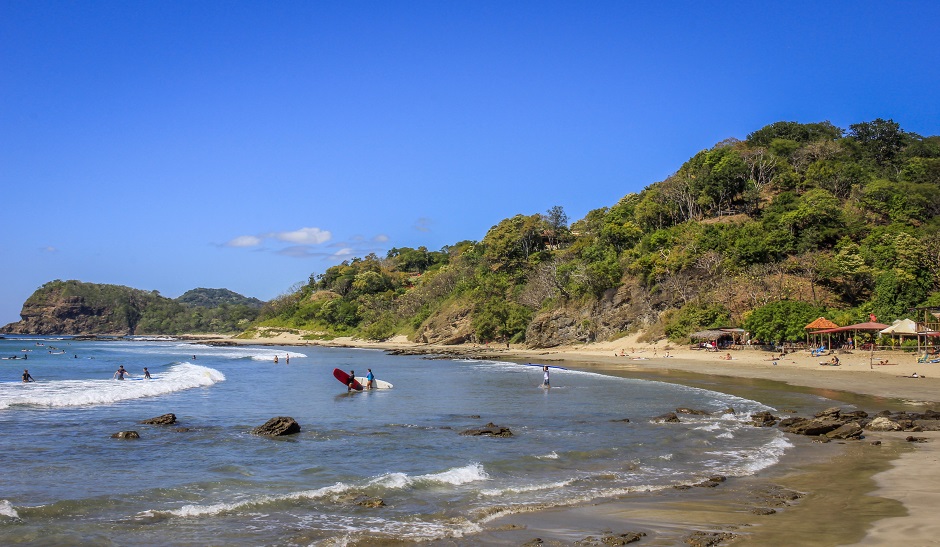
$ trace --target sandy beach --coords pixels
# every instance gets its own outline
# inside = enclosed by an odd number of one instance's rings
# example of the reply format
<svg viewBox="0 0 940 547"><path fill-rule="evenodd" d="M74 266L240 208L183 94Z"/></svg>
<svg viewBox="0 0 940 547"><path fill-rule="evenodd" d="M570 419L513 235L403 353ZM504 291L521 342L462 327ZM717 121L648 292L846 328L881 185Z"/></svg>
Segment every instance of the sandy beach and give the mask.
<svg viewBox="0 0 940 547"><path fill-rule="evenodd" d="M499 544L514 545L541 540L541 545L569 545L585 537L630 532L647 533L638 545L682 545L691 532L728 535L724 541L750 545L796 544L817 546L854 545L937 545L940 528L931 515L940 502L939 432L868 433L863 440L819 445L802 438L792 439L797 448L770 472L725 483L720 487L679 493L668 492L634 498L497 518L478 537L439 543L443 545ZM674 382L755 399L770 405L786 404L788 392L812 393L870 413L886 410L919 412L939 408L940 364L918 364L916 355L902 352L838 352L839 366L821 365L833 356L814 357L806 350L781 356L756 349L710 352L662 343L643 344L630 337L611 342L535 350L519 347L466 345L439 347L414 344L401 336L383 343L341 338L325 341L304 341L299 334L269 332L260 338L214 340L225 343L289 346L346 346L463 355L475 358L558 364L607 374ZM756 492L778 487L800 493L800 499L775 508L773 514L753 514ZM926 442L908 442L912 434Z"/></svg>

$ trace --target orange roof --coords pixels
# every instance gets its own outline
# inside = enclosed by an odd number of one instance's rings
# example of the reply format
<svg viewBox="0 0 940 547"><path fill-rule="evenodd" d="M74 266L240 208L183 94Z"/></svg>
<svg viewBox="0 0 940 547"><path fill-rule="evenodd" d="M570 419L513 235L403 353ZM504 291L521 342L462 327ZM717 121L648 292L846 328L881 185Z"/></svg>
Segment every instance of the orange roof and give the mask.
<svg viewBox="0 0 940 547"><path fill-rule="evenodd" d="M809 330L830 329L839 327L838 325L831 321L823 317L819 317L819 318L813 321L804 327L804 329Z"/></svg>

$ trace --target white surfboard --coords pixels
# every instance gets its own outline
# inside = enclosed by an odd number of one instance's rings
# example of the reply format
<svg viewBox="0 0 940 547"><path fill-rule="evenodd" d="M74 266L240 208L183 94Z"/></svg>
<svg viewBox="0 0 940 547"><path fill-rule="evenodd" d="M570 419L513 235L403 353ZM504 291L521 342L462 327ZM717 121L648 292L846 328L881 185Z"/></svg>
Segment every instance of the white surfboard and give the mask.
<svg viewBox="0 0 940 547"><path fill-rule="evenodd" d="M373 380L373 389L391 389L394 385L390 383L382 380L375 379L377 380ZM354 377L363 387L363 389L366 389L367 381L366 377Z"/></svg>

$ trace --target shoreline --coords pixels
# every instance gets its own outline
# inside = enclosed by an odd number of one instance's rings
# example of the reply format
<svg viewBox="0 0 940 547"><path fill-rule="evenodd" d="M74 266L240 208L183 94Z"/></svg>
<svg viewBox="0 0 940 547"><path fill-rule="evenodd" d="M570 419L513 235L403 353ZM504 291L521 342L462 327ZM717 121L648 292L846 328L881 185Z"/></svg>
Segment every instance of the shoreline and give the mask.
<svg viewBox="0 0 940 547"><path fill-rule="evenodd" d="M468 545L476 543L515 545L541 540L530 545L569 545L588 536L599 537L607 533L645 532L649 535L638 545L679 545L690 533L733 534L735 544L797 543L806 546L924 544L932 543L940 531L940 524L932 526L932 512L940 498L940 466L940 432L917 432L926 443L907 443L908 432L866 433L865 440L811 446L801 441L774 467L749 477L733 478L718 488L700 488L693 492L644 493L580 505L505 515L487 522L484 530L474 536L438 542L443 545ZM649 345L627 338L612 342L537 350L474 345L446 346L415 344L400 337L380 343L341 337L330 341L306 341L295 335L282 334L260 338L185 337L195 343L297 347L353 347L432 356L525 362L543 362L605 374L670 382L742 396L775 406L765 398L784 400L787 392L810 393L873 413L884 409L920 411L940 408L940 364L916 363L916 355L902 352L838 352L840 366L823 366L818 363L831 357L813 357L808 350L788 354L775 362L768 359L771 353L753 349L713 352L673 347L663 343ZM754 490L783 487L802 493L802 499L776 508L774 514L755 515L746 508ZM894 364L876 365L882 359Z"/></svg>

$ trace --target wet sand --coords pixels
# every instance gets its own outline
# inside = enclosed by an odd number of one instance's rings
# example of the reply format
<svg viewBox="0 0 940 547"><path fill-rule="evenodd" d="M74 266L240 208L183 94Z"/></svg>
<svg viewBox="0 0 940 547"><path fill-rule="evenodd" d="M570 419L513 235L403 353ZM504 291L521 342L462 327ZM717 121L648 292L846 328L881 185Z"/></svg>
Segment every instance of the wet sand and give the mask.
<svg viewBox="0 0 940 547"><path fill-rule="evenodd" d="M864 440L817 444L804 437L791 436L794 446L778 465L750 477L732 478L716 487L639 493L576 507L558 508L506 515L489 521L481 534L432 543L436 545L522 545L540 539L543 545L570 545L586 538L634 532L647 534L636 545L682 545L693 532L731 534L735 545L801 545L815 547L843 545L936 545L940 527L932 516L940 500L939 432L913 433L929 442L913 443L905 440L911 433L868 433ZM873 413L883 410L921 411L940 408L940 364L917 364L915 355L898 352L840 352L840 366L819 365L832 357L815 357L803 350L772 361L770 353L752 349L718 353L672 347L666 344L644 345L630 339L545 350L483 346L437 347L413 344L401 338L379 343L348 339L308 342L295 335L279 334L235 343L283 345L330 345L471 355L475 357L522 362L542 362L606 374L671 382L723 392L759 401L779 409L793 409L794 393L819 396L819 408L796 408L802 416L822 409L824 399L837 401L841 406ZM768 499L766 491L794 491L801 497L782 503ZM923 378L909 378L914 371ZM877 365L883 360L893 364Z"/></svg>

